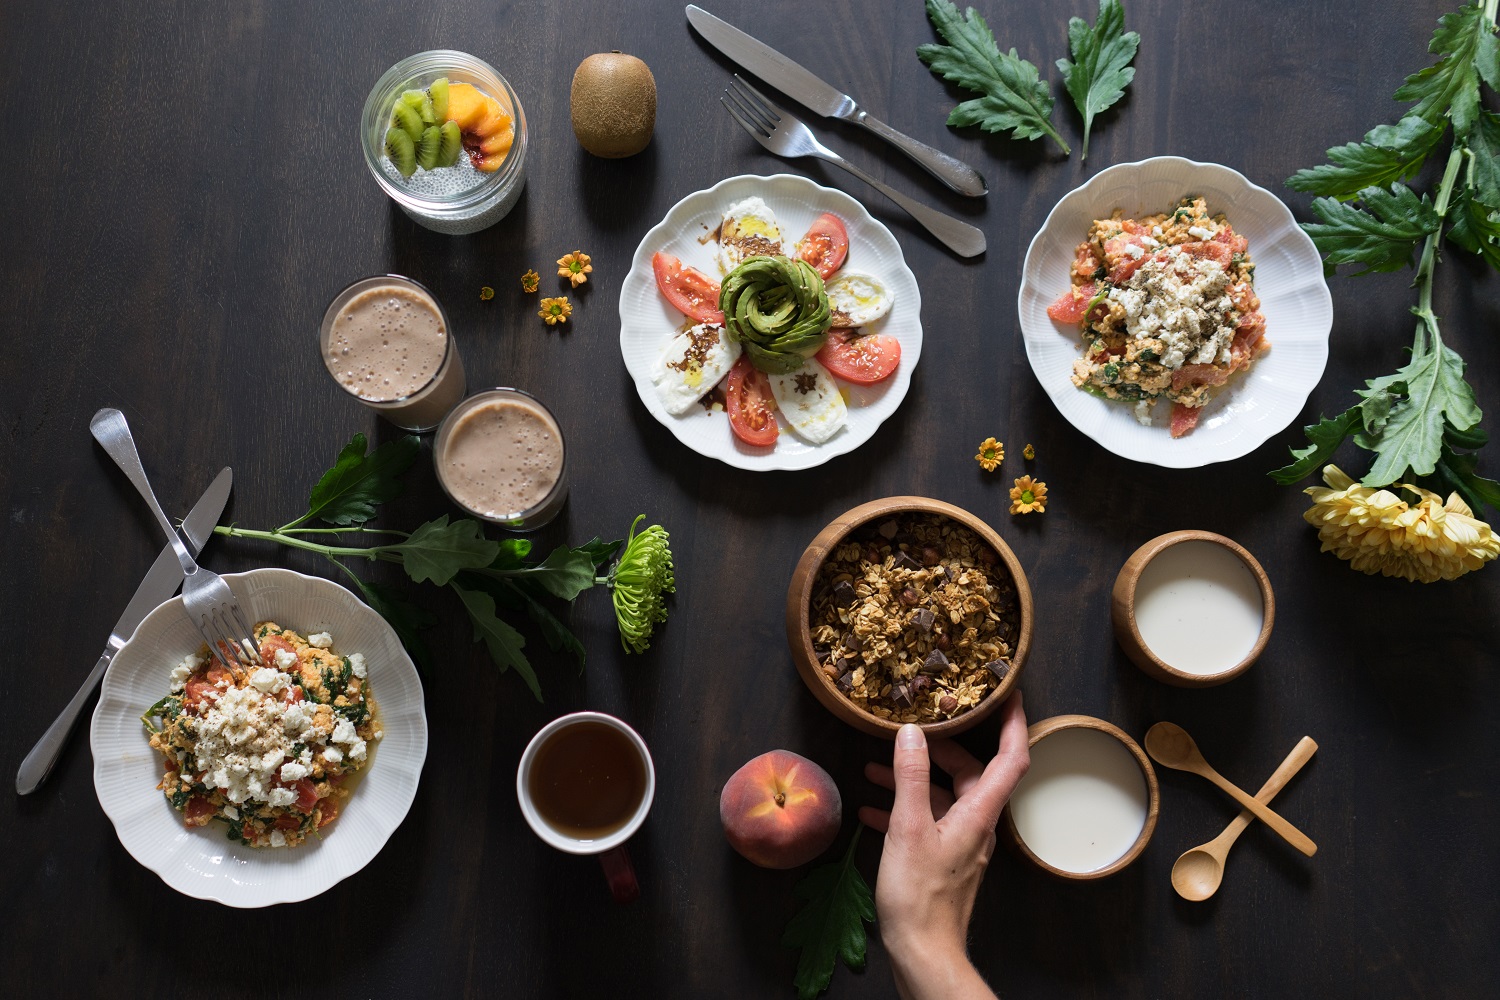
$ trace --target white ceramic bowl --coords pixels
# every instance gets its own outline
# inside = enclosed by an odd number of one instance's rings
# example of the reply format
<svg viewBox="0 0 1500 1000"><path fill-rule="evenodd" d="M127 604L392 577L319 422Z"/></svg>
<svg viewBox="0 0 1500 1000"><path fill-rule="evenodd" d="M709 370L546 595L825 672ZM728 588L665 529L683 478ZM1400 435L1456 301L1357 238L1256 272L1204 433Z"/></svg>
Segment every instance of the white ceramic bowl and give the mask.
<svg viewBox="0 0 1500 1000"><path fill-rule="evenodd" d="M1167 156L1109 167L1064 197L1051 212L1026 253L1018 304L1021 329L1031 367L1064 418L1106 449L1125 458L1171 468L1189 468L1240 458L1292 423L1325 370L1333 308L1317 250L1278 197L1228 167ZM1188 195L1205 197L1210 214L1223 213L1236 231L1247 238L1271 348L1249 372L1219 389L1192 432L1178 440L1170 437L1167 404L1157 404L1153 426L1138 424L1130 403L1100 399L1071 384L1072 363L1082 355L1082 342L1076 324L1060 324L1047 317L1046 308L1070 287L1069 275L1077 245L1083 241L1093 220L1121 209L1129 219L1165 211Z"/></svg>
<svg viewBox="0 0 1500 1000"><path fill-rule="evenodd" d="M740 175L682 198L642 240L622 285L620 304L622 356L646 408L688 448L735 467L752 470L795 470L815 467L866 442L903 401L922 348L919 289L893 234L851 196L795 175L779 174L770 176ZM814 219L828 211L838 216L846 227L851 245L844 269L877 276L896 297L889 315L863 329L898 339L903 353L898 371L882 382L867 387L839 381L848 394L847 426L821 445L810 444L781 422L781 433L773 449L744 446L731 432L727 416L695 406L678 417L666 412L651 378L662 351L685 319L657 290L651 261L655 252L664 251L717 280L721 276L713 255L713 244L699 241L719 226L724 208L751 195L762 197L775 214L788 246L804 235Z"/></svg>
<svg viewBox="0 0 1500 1000"><path fill-rule="evenodd" d="M90 730L96 792L125 849L180 893L237 907L257 907L312 898L367 865L406 816L414 798L428 745L422 687L415 668L388 623L346 589L327 580L272 568L224 576L251 622L269 619L300 632L329 631L340 653L364 652L383 739L372 743L369 763L360 773L336 821L323 834L294 849L252 848L228 839L222 822L190 830L156 787L163 770L160 754L150 749L139 716L168 691L171 668L202 645L177 596L152 611L116 655L104 679Z"/></svg>

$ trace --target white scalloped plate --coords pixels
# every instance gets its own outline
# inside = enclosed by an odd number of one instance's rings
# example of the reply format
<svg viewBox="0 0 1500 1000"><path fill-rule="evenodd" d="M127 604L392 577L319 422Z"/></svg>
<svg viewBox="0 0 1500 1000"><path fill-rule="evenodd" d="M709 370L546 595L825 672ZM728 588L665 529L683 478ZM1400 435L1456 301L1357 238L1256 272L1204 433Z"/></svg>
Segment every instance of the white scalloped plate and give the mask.
<svg viewBox="0 0 1500 1000"><path fill-rule="evenodd" d="M167 692L171 668L202 645L177 596L152 611L114 658L104 679L90 729L96 793L127 852L185 895L245 908L305 900L321 893L370 862L404 818L413 802L426 753L427 733L422 687L417 672L389 624L350 592L333 582L281 569L269 568L224 576L251 621L269 619L300 632L330 631L340 652L364 652L383 738L371 744L372 752L338 818L323 835L293 849L256 849L228 840L222 822L190 830L156 787L162 773L161 756L151 749L138 716Z"/></svg>
<svg viewBox="0 0 1500 1000"><path fill-rule="evenodd" d="M644 406L688 448L736 467L751 470L796 470L815 467L866 442L903 401L921 352L920 293L894 235L851 196L796 175L738 175L681 199L640 242L620 295L621 351ZM789 242L799 239L818 216L830 211L844 222L851 242L845 269L877 276L896 295L891 313L865 330L897 338L902 348L901 364L893 376L871 387L838 382L847 392L849 412L847 426L821 445L806 443L783 423L774 448L747 447L732 435L727 415L696 406L679 417L666 412L651 377L661 352L685 319L657 290L651 262L654 253L664 251L714 278L720 275L710 244L699 240L718 227L724 207L749 196L761 196L772 210Z"/></svg>
<svg viewBox="0 0 1500 1000"><path fill-rule="evenodd" d="M1054 208L1027 250L1018 302L1020 323L1030 365L1055 406L1074 427L1113 453L1132 460L1173 468L1190 468L1231 460L1249 453L1293 422L1325 371L1333 306L1316 249L1281 200L1229 167L1168 156L1112 166L1064 197ZM1203 195L1212 214L1223 213L1237 232L1247 237L1271 348L1245 376L1234 379L1210 401L1195 430L1180 439L1170 438L1167 404L1158 404L1152 427L1137 424L1130 403L1100 399L1075 387L1070 380L1073 361L1083 355L1077 326L1053 322L1045 308L1069 288L1074 253L1095 218L1107 218L1117 207L1133 218L1166 210L1186 195Z"/></svg>

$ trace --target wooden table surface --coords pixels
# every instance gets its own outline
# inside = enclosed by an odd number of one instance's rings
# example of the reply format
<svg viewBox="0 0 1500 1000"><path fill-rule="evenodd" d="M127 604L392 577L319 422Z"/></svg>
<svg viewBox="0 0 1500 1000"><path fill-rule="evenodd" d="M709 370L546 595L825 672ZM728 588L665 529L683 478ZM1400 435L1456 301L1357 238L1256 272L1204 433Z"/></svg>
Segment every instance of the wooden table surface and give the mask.
<svg viewBox="0 0 1500 1000"><path fill-rule="evenodd" d="M981 225L991 248L978 261L957 260L862 184L815 164L778 162L752 143L717 105L731 66L689 30L679 2L187 4L7 5L0 11L0 70L13 127L0 149L0 297L8 317L3 382L0 758L9 774L76 688L161 541L140 502L86 432L99 406L126 411L162 500L179 517L222 464L237 474L228 520L265 528L299 515L309 487L355 430L384 441L396 433L346 397L318 364L313 341L324 303L354 277L394 270L429 285L451 313L472 386L518 384L553 406L572 445L573 498L543 542L622 534L639 511L671 529L680 592L649 655L623 655L603 591L582 596L572 619L590 654L584 675L531 641L547 702L493 670L450 595L410 591L440 614L426 687L431 747L412 813L369 867L312 901L251 914L176 895L123 851L95 798L84 724L41 793L0 797L1 994L247 996L788 997L796 958L778 944L801 873L757 870L724 845L716 810L721 783L749 757L783 746L821 762L844 790L848 842L856 805L881 799L860 771L890 748L833 720L795 676L782 633L782 599L796 557L824 523L860 501L906 492L943 498L986 517L1017 551L1038 601L1037 639L1023 681L1029 715L1098 714L1139 737L1160 718L1184 724L1223 774L1255 789L1303 734L1322 749L1275 805L1321 846L1307 861L1257 825L1243 837L1213 902L1183 903L1167 881L1176 854L1217 834L1235 809L1202 779L1163 770L1161 822L1143 860L1103 884L1059 885L1002 851L984 883L970 935L975 963L1008 997L1482 996L1500 977L1497 616L1500 567L1430 587L1362 576L1318 549L1301 494L1265 478L1301 436L1290 429L1240 461L1172 472L1115 458L1061 420L1025 362L1014 304L1025 246L1057 199L1107 165L1165 153L1230 164L1310 217L1283 179L1399 111L1389 94L1419 66L1441 4L1133 0L1127 18L1142 36L1137 79L1120 109L1098 121L1089 160L942 124L956 97L913 53L933 36L918 1L713 0L712 9L846 87L878 115L981 168L991 188L982 202L947 196L915 167L850 128L820 123L818 134L876 175ZM849 191L892 228L922 286L926 348L903 406L862 449L804 473L747 474L687 451L645 411L618 356L617 296L637 241L680 197L734 174L796 171ZM416 227L378 190L362 163L354 124L374 78L407 53L449 45L479 54L510 77L532 128L528 188L512 216L477 236L450 238ZM1117 567L1146 538L1183 526L1225 532L1257 554L1277 589L1279 615L1267 653L1249 675L1213 691L1178 691L1145 678L1113 644L1106 603ZM583 707L615 712L653 746L659 781L654 813L631 844L645 896L630 908L613 905L595 864L542 847L520 818L512 779L522 746L547 719ZM1355 385L1400 366L1411 332L1409 273L1332 281L1335 319L1329 368L1297 423L1346 406ZM615 47L647 60L661 93L655 141L637 158L604 162L581 153L568 127L568 81L583 56ZM1452 248L1439 270L1436 305L1497 429L1500 281ZM1051 63L1065 53L1067 16L1095 16L1094 4L979 0L993 28L1054 81L1055 121L1071 141L1081 130ZM563 331L544 330L516 279L576 247L593 254L597 270ZM452 509L423 460L380 523L408 527ZM271 565L325 573L318 558L220 539L205 558L219 572ZM1004 497L1027 441L1053 497L1045 516L1011 518ZM894 996L885 953L873 933L866 972L837 971L832 997ZM1011 449L1003 474L983 475L971 455L992 434ZM858 864L873 884L881 839L865 836ZM982 752L997 739L993 721L962 740Z"/></svg>

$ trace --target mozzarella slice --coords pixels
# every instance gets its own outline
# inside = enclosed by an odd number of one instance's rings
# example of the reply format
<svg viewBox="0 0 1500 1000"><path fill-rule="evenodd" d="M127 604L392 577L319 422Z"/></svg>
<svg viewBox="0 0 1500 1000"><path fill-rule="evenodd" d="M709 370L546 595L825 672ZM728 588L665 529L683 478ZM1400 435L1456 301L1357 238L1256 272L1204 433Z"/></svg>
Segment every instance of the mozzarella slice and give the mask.
<svg viewBox="0 0 1500 1000"><path fill-rule="evenodd" d="M870 275L841 271L825 284L834 327L859 327L872 323L886 315L892 307L895 296L878 280Z"/></svg>
<svg viewBox="0 0 1500 1000"><path fill-rule="evenodd" d="M669 342L658 363L653 379L667 411L674 415L681 415L719 383L738 359L742 350L741 345L725 336L723 326L700 324L676 336Z"/></svg>
<svg viewBox="0 0 1500 1000"><path fill-rule="evenodd" d="M847 406L837 385L826 368L814 359L808 359L801 368L788 374L768 376L774 398L783 416L796 432L813 444L820 444L830 439L846 424Z"/></svg>
<svg viewBox="0 0 1500 1000"><path fill-rule="evenodd" d="M726 274L750 256L775 256L783 253L781 231L773 212L760 197L752 196L729 206L724 212L719 233L717 255L721 269Z"/></svg>

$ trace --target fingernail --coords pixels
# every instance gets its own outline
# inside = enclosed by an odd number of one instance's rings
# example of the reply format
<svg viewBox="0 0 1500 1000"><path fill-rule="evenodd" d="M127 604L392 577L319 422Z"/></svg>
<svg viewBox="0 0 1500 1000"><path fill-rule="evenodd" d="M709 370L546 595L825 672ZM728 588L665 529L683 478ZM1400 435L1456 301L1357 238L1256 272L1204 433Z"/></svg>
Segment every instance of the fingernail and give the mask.
<svg viewBox="0 0 1500 1000"><path fill-rule="evenodd" d="M925 736L921 728L915 724L907 724L902 726L898 733L896 740L897 747L901 749L919 749L925 745Z"/></svg>

